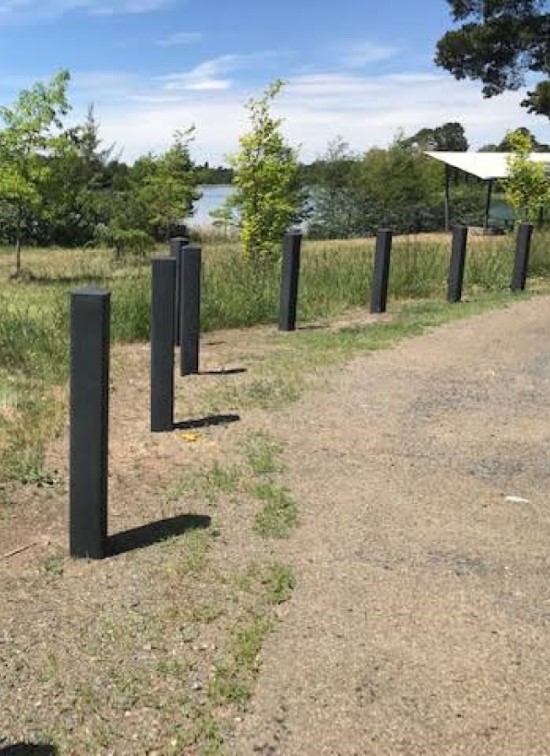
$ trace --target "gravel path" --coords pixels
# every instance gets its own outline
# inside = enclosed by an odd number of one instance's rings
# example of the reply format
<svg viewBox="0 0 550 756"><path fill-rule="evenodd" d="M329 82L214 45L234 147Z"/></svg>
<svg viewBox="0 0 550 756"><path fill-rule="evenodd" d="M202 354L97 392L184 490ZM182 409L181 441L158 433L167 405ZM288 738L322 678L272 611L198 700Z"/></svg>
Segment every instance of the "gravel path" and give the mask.
<svg viewBox="0 0 550 756"><path fill-rule="evenodd" d="M492 754L518 756L550 754L550 517L547 492L550 480L550 298L539 298L467 321L455 323L340 369L327 392L317 392L273 419L275 433L286 441L290 488L301 504L301 526L283 548L285 558L295 566L299 581L293 600L285 608L284 620L265 644L257 692L236 736L235 753L331 756Z"/></svg>

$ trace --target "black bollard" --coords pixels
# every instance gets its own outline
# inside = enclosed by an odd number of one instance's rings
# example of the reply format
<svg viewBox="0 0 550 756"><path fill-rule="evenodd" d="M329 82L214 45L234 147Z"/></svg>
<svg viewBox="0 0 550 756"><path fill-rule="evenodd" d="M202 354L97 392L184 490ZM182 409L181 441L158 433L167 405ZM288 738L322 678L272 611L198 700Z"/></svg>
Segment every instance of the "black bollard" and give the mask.
<svg viewBox="0 0 550 756"><path fill-rule="evenodd" d="M511 285L511 291L521 291L525 290L528 269L531 241L533 230L533 225L526 223L521 223L518 229L514 269Z"/></svg>
<svg viewBox="0 0 550 756"><path fill-rule="evenodd" d="M109 362L110 326L110 293L99 289L82 289L71 294L70 409L70 554L74 557L100 559L105 556L107 539Z"/></svg>
<svg viewBox="0 0 550 756"><path fill-rule="evenodd" d="M371 313L383 313L386 311L390 266L392 242L393 235L391 230L383 229L377 233L371 296L371 305L370 309Z"/></svg>
<svg viewBox="0 0 550 756"><path fill-rule="evenodd" d="M289 232L285 235L283 253L279 319L279 331L294 331L296 327L297 305L300 268L302 236L301 232Z"/></svg>
<svg viewBox="0 0 550 756"><path fill-rule="evenodd" d="M193 245L187 245L180 250L180 338L181 346L180 365L181 375L183 376L199 372L200 307L201 291L201 247Z"/></svg>
<svg viewBox="0 0 550 756"><path fill-rule="evenodd" d="M170 240L170 256L176 258L175 300L174 298L174 342L176 346L180 346L180 274L181 256L183 248L189 245L189 239L185 237L175 237Z"/></svg>
<svg viewBox="0 0 550 756"><path fill-rule="evenodd" d="M457 226L453 228L452 247L448 285L448 294L447 298L449 303L456 303L461 301L462 295L464 273L467 247L468 228L465 226Z"/></svg>
<svg viewBox="0 0 550 756"><path fill-rule="evenodd" d="M151 416L151 432L164 432L173 430L174 418L174 314L176 271L176 260L172 257L160 257L152 259L151 344Z"/></svg>

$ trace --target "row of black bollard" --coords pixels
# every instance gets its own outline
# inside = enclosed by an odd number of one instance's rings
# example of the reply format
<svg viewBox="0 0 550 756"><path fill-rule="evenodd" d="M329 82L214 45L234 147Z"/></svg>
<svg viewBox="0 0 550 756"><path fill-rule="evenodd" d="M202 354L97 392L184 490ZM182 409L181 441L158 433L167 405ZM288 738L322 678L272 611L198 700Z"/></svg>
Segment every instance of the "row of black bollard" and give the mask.
<svg viewBox="0 0 550 756"><path fill-rule="evenodd" d="M70 417L70 554L75 557L100 559L106 555L107 545L109 362L110 340L110 293L99 289L84 289L71 294ZM152 263L151 342L151 430L156 432L171 431L174 426L174 346L179 343L181 351L180 364L181 376L199 372L200 307L201 293L201 249L180 238L171 241L171 256L155 258ZM279 320L279 330L295 331L296 322L302 234L290 231L285 237L282 266ZM371 297L371 313L382 313L386 310L393 232L381 229L377 234ZM454 303L461 300L467 245L467 227L455 227L453 236L447 301ZM511 289L516 291L525 289L533 227L529 224L521 224L518 231L515 260Z"/></svg>
<svg viewBox="0 0 550 756"><path fill-rule="evenodd" d="M386 311L392 242L392 232L388 230L380 230L377 235L375 250L374 267L371 292L371 302L370 309L371 313L382 313ZM464 226L458 226L453 229L447 296L448 303L461 302L465 267L468 235L468 228ZM522 223L518 229L515 258L514 269L510 287L512 291L521 291L525 289L527 277L531 241L533 229L532 224Z"/></svg>
<svg viewBox="0 0 550 756"><path fill-rule="evenodd" d="M180 346L180 372L182 376L199 373L200 309L201 269L201 249L188 243L186 239L172 239L170 244L173 255L152 260L151 354L151 432L167 432L174 429L174 346Z"/></svg>

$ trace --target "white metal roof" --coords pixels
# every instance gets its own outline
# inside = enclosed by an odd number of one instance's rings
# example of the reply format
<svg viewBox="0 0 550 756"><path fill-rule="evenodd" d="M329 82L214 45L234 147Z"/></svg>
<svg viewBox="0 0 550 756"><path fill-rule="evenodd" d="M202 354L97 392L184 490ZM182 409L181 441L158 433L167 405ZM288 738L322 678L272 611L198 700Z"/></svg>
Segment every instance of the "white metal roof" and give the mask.
<svg viewBox="0 0 550 756"><path fill-rule="evenodd" d="M456 168L485 180L506 178L508 174L507 160L514 153L502 152L456 152L430 151L425 154L448 165ZM532 153L530 157L534 161L543 163L550 167L550 153Z"/></svg>

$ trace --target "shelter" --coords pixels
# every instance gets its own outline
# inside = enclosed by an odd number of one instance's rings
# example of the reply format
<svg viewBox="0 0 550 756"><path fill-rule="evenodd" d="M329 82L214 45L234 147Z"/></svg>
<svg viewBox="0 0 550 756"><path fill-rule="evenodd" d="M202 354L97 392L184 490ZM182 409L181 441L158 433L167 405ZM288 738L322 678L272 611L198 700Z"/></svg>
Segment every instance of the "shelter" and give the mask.
<svg viewBox="0 0 550 756"><path fill-rule="evenodd" d="M508 178L508 159L515 153L505 152L461 152L427 151L426 155L444 163L446 167L445 174L445 225L447 230L449 229L450 211L450 167L454 168L487 182L487 197L484 218L484 228L488 229L491 202L493 187L496 180ZM533 161L544 163L550 172L550 153L531 153L530 157Z"/></svg>

